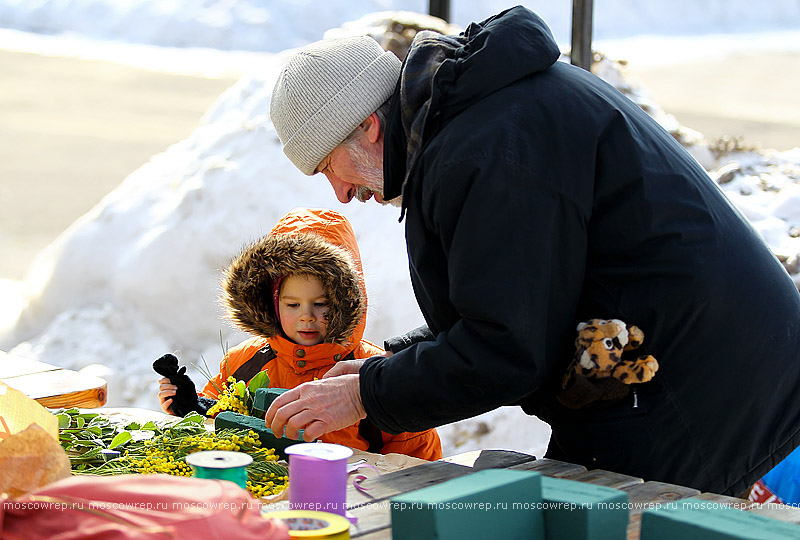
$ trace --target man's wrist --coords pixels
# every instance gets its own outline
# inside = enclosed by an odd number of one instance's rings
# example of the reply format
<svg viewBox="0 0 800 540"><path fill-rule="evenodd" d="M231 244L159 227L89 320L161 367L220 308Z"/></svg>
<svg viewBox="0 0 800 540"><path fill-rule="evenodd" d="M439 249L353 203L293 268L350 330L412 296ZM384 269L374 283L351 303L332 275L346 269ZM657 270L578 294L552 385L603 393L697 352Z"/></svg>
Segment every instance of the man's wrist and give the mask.
<svg viewBox="0 0 800 540"><path fill-rule="evenodd" d="M355 382L355 386L354 391L352 397L353 403L358 415L359 419L363 419L367 417L367 415L363 403L361 395L360 386L360 375L356 374L351 376L353 377Z"/></svg>

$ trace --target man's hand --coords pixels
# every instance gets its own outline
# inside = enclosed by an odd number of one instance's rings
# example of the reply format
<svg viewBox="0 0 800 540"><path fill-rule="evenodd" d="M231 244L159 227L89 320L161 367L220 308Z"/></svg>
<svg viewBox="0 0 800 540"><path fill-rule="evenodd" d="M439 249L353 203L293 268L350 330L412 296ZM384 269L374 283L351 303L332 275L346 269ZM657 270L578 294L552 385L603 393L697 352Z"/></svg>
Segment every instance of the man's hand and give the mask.
<svg viewBox="0 0 800 540"><path fill-rule="evenodd" d="M323 375L322 379L338 376L349 374L358 374L361 367L365 361L365 359L358 360L339 361L329 370Z"/></svg>
<svg viewBox="0 0 800 540"><path fill-rule="evenodd" d="M278 437L285 433L287 437L294 439L299 438L299 430L304 429L304 440L310 441L318 438L327 433L348 427L366 417L360 395L359 374L347 374L308 382L301 385L282 394L272 403L265 416L265 424Z"/></svg>

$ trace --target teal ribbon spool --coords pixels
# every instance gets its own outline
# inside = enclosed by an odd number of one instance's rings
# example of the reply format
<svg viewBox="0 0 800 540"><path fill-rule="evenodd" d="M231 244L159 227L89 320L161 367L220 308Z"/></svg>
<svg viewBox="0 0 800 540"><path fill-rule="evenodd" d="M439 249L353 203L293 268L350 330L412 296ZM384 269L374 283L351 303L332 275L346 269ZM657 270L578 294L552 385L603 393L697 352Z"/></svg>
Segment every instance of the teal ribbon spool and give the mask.
<svg viewBox="0 0 800 540"><path fill-rule="evenodd" d="M212 451L201 451L190 454L185 458L187 463L191 466L195 477L207 479L219 479L232 481L244 489L247 487L247 474L246 467L254 461L251 456L242 452L210 450Z"/></svg>

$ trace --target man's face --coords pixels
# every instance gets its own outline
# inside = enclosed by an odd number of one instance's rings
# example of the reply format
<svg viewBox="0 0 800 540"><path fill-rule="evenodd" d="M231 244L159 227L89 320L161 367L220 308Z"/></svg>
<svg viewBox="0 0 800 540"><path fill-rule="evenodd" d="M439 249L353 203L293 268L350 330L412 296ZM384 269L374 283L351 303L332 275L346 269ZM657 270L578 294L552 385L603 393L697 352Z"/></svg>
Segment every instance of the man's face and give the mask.
<svg viewBox="0 0 800 540"><path fill-rule="evenodd" d="M338 145L318 166L317 171L326 175L340 202L348 204L354 197L363 203L373 197L379 204L391 204L399 206L400 198L396 198L391 201L383 201L383 166L382 143L371 143L361 134Z"/></svg>

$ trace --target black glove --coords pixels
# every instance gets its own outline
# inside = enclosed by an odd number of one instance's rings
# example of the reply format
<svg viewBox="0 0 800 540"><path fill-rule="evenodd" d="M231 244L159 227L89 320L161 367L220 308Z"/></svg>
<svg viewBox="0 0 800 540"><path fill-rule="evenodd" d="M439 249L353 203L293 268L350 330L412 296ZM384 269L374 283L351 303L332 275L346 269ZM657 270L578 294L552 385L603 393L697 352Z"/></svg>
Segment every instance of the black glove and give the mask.
<svg viewBox="0 0 800 540"><path fill-rule="evenodd" d="M172 399L171 409L175 415L182 417L189 413L194 411L204 415L216 402L215 400L197 395L196 388L193 382L186 373L186 366L178 367L178 358L172 354L165 354L153 363L153 369L159 374L169 379L177 388L176 393Z"/></svg>
<svg viewBox="0 0 800 540"><path fill-rule="evenodd" d="M625 384L618 380L610 377L606 378L589 379L577 374L573 374L566 388L556 396L559 402L567 408L575 409L590 408L614 403L626 397L630 391L630 386Z"/></svg>

